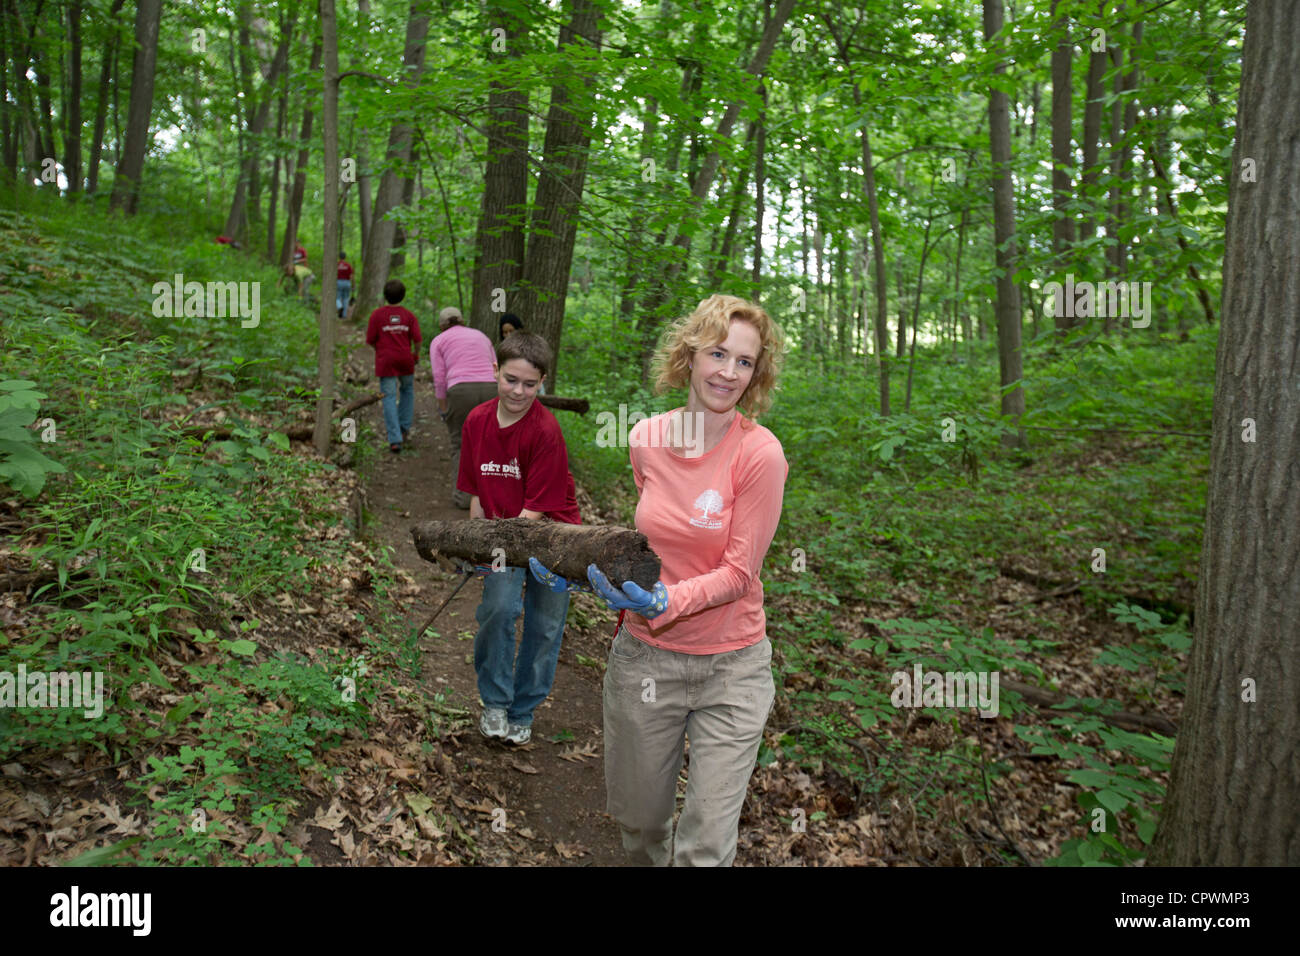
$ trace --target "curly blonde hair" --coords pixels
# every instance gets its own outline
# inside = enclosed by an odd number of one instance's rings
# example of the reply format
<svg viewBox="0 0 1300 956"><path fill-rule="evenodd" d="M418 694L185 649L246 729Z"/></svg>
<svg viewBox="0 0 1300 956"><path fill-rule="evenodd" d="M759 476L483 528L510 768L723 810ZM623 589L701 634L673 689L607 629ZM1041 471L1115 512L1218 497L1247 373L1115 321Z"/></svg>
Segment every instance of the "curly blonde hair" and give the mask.
<svg viewBox="0 0 1300 956"><path fill-rule="evenodd" d="M714 294L699 303L692 313L671 323L662 334L652 365L655 393L688 386L690 379L690 365L695 351L720 344L728 337L731 321L738 320L750 323L760 335L760 349L751 381L737 403L751 418L756 419L770 408L785 350L784 336L779 326L761 307L735 296Z"/></svg>

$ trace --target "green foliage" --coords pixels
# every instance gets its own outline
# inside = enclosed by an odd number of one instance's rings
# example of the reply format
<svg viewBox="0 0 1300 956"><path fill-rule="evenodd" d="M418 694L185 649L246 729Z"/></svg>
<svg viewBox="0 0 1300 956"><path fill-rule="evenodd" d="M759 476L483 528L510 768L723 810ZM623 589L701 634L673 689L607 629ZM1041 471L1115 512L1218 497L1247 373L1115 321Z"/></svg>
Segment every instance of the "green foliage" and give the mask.
<svg viewBox="0 0 1300 956"><path fill-rule="evenodd" d="M36 421L40 401L48 396L35 390L37 383L25 380L0 381L0 480L28 498L36 498L44 486L47 474L64 473L64 467L38 451L36 438L30 428ZM54 421L48 418L41 427L53 432Z"/></svg>

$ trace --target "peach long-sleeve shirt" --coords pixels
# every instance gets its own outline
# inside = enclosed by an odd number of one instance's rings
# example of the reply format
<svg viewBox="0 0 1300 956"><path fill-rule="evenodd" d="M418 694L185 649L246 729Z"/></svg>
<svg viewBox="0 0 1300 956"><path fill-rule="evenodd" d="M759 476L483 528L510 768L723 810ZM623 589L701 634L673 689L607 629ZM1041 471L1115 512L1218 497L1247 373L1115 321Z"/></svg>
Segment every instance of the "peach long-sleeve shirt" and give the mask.
<svg viewBox="0 0 1300 956"><path fill-rule="evenodd" d="M629 611L624 623L633 636L651 645L682 653L704 655L731 651L757 643L766 633L760 570L779 522L788 467L780 442L767 428L743 418L739 411L721 442L705 454L689 458L667 447L669 413L639 422L629 434L630 456L639 497L635 525L662 560L661 578L669 595L667 611L651 620Z"/></svg>

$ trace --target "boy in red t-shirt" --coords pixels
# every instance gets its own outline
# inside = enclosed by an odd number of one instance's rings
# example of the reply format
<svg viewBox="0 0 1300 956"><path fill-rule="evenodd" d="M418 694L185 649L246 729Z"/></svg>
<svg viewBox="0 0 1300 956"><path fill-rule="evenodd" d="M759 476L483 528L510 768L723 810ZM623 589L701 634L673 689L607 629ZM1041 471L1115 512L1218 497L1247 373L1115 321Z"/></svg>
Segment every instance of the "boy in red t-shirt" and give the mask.
<svg viewBox="0 0 1300 956"><path fill-rule="evenodd" d="M403 441L409 437L413 421L413 391L414 367L418 359L422 337L416 316L399 304L405 296L405 286L400 280L388 280L382 292L388 305L375 309L370 317L365 341L376 351L376 370L383 398L383 412L390 452L400 453ZM396 396L400 387L400 400Z"/></svg>
<svg viewBox="0 0 1300 956"><path fill-rule="evenodd" d="M469 517L494 519L520 517L581 523L563 435L553 415L535 399L552 362L552 350L541 336L519 332L497 345L495 371L499 396L470 410L463 427L457 488L471 496ZM479 727L483 735L522 745L530 739L534 711L551 691L569 604L568 590L555 591L536 581L522 568L504 568L485 575L482 601L475 615L479 624L474 657L479 691L484 708ZM515 656L515 623L523 609L523 637Z"/></svg>
<svg viewBox="0 0 1300 956"><path fill-rule="evenodd" d="M345 318L347 310L350 304L352 281L354 270L352 265L346 261L346 253L340 250L337 270L336 287L336 308L340 319Z"/></svg>

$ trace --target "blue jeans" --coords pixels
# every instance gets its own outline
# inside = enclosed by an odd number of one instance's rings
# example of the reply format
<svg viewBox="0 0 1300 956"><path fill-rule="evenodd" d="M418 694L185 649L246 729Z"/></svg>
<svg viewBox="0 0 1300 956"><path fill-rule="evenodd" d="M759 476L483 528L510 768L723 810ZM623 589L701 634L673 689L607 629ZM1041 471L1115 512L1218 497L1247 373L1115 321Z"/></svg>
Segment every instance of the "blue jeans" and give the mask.
<svg viewBox="0 0 1300 956"><path fill-rule="evenodd" d="M336 298L336 310L345 310L349 302L351 287L351 279L337 279Z"/></svg>
<svg viewBox="0 0 1300 956"><path fill-rule="evenodd" d="M474 659L480 697L486 707L506 708L508 722L528 726L532 724L534 710L547 698L552 686L569 605L568 591L554 592L537 582L525 569L511 567L485 575L482 599L476 613L479 626L474 645ZM516 658L515 624L522 608L524 615L523 635Z"/></svg>
<svg viewBox="0 0 1300 956"><path fill-rule="evenodd" d="M382 395L383 415L389 444L399 444L403 441L402 430L410 431L413 421L413 374L409 375L380 377L380 387ZM400 386L400 400L396 397Z"/></svg>

